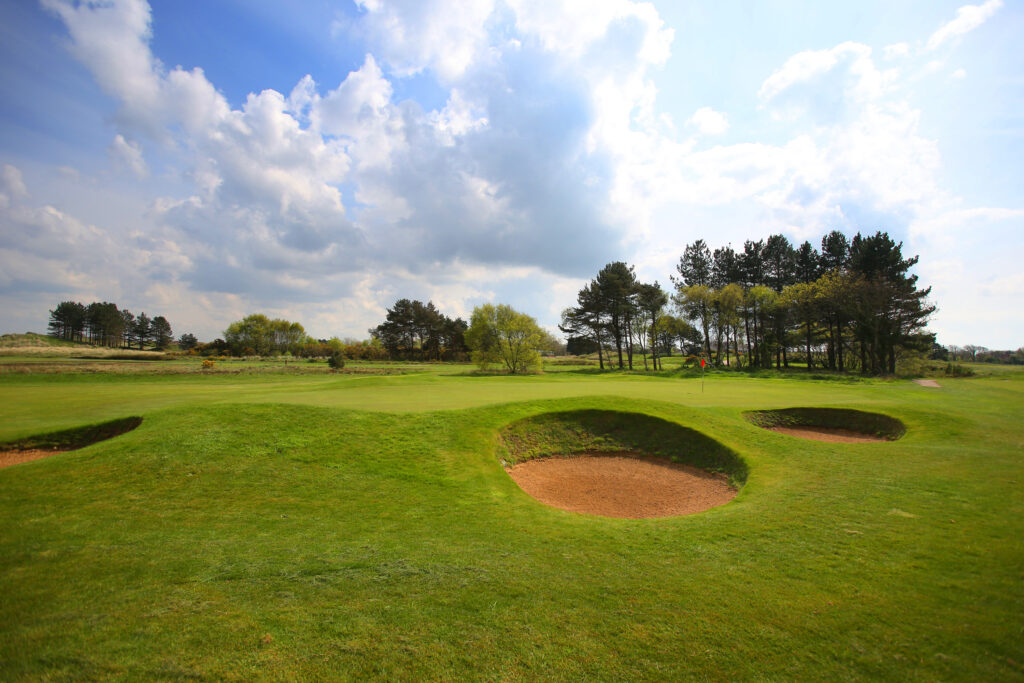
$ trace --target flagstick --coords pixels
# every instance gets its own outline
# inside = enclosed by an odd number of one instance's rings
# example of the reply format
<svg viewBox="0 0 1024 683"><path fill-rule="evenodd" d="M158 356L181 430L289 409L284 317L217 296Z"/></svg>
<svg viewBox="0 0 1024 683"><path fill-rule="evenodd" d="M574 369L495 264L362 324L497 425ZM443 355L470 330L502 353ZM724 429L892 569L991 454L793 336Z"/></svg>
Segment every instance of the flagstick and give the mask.
<svg viewBox="0 0 1024 683"><path fill-rule="evenodd" d="M704 381L705 363L703 358L701 359L702 377L702 393L704 393Z"/></svg>

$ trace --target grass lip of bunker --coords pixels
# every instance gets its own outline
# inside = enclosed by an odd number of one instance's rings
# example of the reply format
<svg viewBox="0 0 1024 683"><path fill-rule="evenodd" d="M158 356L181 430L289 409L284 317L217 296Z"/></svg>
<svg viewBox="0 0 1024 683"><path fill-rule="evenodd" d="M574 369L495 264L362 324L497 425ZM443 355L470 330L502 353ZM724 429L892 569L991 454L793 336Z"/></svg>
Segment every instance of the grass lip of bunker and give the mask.
<svg viewBox="0 0 1024 683"><path fill-rule="evenodd" d="M878 413L845 408L796 407L784 409L751 411L743 413L747 420L762 428L800 438L832 442L854 443L863 442L895 441L905 435L907 429L903 422L890 416Z"/></svg>
<svg viewBox="0 0 1024 683"><path fill-rule="evenodd" d="M545 504L577 512L606 516L637 518L676 516L698 512L729 502L748 478L748 466L740 455L705 434L673 422L642 413L607 410L580 410L543 413L511 422L500 431L499 454L507 472L526 493Z"/></svg>
<svg viewBox="0 0 1024 683"><path fill-rule="evenodd" d="M133 416L42 434L0 444L0 468L34 460L51 455L79 449L120 435L136 429L144 419L138 416Z"/></svg>

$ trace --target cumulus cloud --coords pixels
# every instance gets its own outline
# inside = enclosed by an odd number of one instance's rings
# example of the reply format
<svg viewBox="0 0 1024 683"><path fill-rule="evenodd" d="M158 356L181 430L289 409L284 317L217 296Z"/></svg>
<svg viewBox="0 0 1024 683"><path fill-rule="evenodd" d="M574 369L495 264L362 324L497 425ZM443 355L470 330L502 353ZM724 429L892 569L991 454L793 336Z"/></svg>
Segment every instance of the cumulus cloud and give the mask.
<svg viewBox="0 0 1024 683"><path fill-rule="evenodd" d="M381 55L395 74L402 76L415 74L425 69L431 69L446 83L459 78L488 52L488 32L487 21L494 9L493 0L473 0L459 3L457 8L442 0L401 0L386 2L382 0L356 0L356 4L365 12L359 27L368 33L373 43L379 47Z"/></svg>
<svg viewBox="0 0 1024 683"><path fill-rule="evenodd" d="M878 70L872 58L872 48L864 44L848 41L826 50L810 50L799 53L791 57L762 84L758 94L763 104L779 99L782 94L796 90L798 86L807 86L813 95L840 94L847 101L863 102L876 98L882 94L894 76L895 72ZM846 80L838 86L821 82L825 75L840 73Z"/></svg>
<svg viewBox="0 0 1024 683"><path fill-rule="evenodd" d="M884 47L884 55L886 59L894 59L900 57L904 57L910 55L910 48L909 44L905 42L901 42Z"/></svg>
<svg viewBox="0 0 1024 683"><path fill-rule="evenodd" d="M708 135L718 135L723 133L728 129L729 125L728 120L725 114L716 111L709 107L701 107L687 120L687 124L694 126L701 134Z"/></svg>
<svg viewBox="0 0 1024 683"><path fill-rule="evenodd" d="M927 42L926 49L933 50L944 44L954 40L980 26L998 10L1003 6L1002 0L987 0L983 5L966 5L958 8L956 18L946 23L931 35Z"/></svg>
<svg viewBox="0 0 1024 683"><path fill-rule="evenodd" d="M142 155L142 150L138 143L126 140L123 135L117 134L111 144L108 148L108 152L116 165L129 169L138 176L143 177L148 174L148 169Z"/></svg>
<svg viewBox="0 0 1024 683"><path fill-rule="evenodd" d="M23 198L28 196L28 192L23 180L21 170L11 164L5 164L2 173L0 173L0 208L5 208L10 205L11 201Z"/></svg>

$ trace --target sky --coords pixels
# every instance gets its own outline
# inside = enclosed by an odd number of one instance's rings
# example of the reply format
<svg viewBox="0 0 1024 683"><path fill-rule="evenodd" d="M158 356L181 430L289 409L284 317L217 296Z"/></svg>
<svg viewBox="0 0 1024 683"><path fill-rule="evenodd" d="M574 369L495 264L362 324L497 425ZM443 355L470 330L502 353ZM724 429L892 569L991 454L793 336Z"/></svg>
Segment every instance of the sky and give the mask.
<svg viewBox="0 0 1024 683"><path fill-rule="evenodd" d="M509 303L552 330L581 287L610 261L633 263L640 279L667 287L685 245L702 238L713 248L780 234L818 246L824 234L886 231L920 260L914 271L938 308L930 325L940 343L1014 349L1024 345L1024 172L1024 4L1014 0L824 3L813 0L632 2L628 0L309 0L301 4L258 0L26 0L0 3L0 325L0 332L45 331L49 310L62 300L103 301L170 320L174 330L211 341L235 320L256 312L300 322L313 337L365 337L398 298L431 300L447 315L467 318L481 302Z"/></svg>

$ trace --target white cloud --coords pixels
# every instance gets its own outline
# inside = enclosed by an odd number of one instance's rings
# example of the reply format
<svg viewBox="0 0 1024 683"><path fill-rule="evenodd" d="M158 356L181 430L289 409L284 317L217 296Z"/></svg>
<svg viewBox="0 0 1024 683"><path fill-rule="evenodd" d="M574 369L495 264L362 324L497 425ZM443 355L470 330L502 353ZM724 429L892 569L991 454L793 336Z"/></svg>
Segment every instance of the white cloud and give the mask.
<svg viewBox="0 0 1024 683"><path fill-rule="evenodd" d="M966 78L966 69L960 68L954 71L950 74L950 78L957 80L961 80Z"/></svg>
<svg viewBox="0 0 1024 683"><path fill-rule="evenodd" d="M728 119L725 114L716 111L709 107L702 107L695 112L687 121L687 123L697 128L699 132L705 135L718 135L724 133L729 127Z"/></svg>
<svg viewBox="0 0 1024 683"><path fill-rule="evenodd" d="M886 59L894 59L900 57L904 57L910 55L910 48L909 44L905 42L901 42L884 47L884 55Z"/></svg>
<svg viewBox="0 0 1024 683"><path fill-rule="evenodd" d="M9 164L5 164L0 175L0 208L6 208L12 200L21 199L28 196L28 192L23 180L21 170L14 166Z"/></svg>
<svg viewBox="0 0 1024 683"><path fill-rule="evenodd" d="M945 24L932 34L927 42L926 49L933 50L945 43L955 39L977 28L995 13L1003 4L1002 0L987 0L983 5L966 5L958 8L956 18Z"/></svg>
<svg viewBox="0 0 1024 683"><path fill-rule="evenodd" d="M117 134L108 149L108 151L115 163L129 169L139 177L144 177L149 173L142 155L142 151L140 145L136 142L126 140L123 135Z"/></svg>
<svg viewBox="0 0 1024 683"><path fill-rule="evenodd" d="M458 79L487 52L488 33L486 23L494 8L493 0L472 0L460 2L456 8L441 0L399 0L388 2L380 0L354 0L366 14L358 24L380 48L380 55L396 75L402 76L414 74L426 69L432 69L443 82L450 82Z"/></svg>
<svg viewBox="0 0 1024 683"><path fill-rule="evenodd" d="M538 40L546 50L577 58L591 55L597 46L617 48L624 42L628 43L627 65L638 59L642 64L662 64L668 58L674 33L671 29L666 28L653 4L646 2L632 2L628 0L572 0L556 3L539 0L513 0L509 2L516 15L516 25L522 32Z"/></svg>

